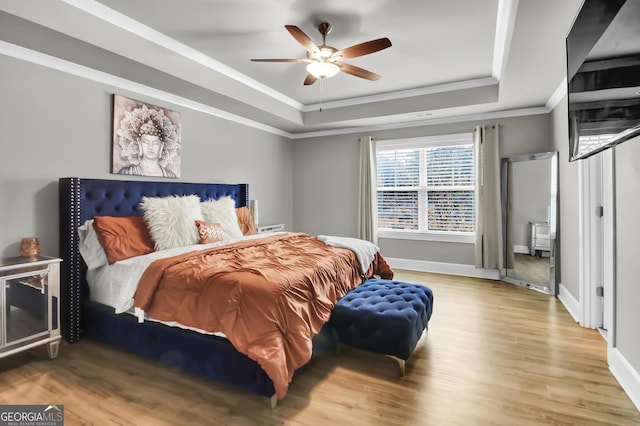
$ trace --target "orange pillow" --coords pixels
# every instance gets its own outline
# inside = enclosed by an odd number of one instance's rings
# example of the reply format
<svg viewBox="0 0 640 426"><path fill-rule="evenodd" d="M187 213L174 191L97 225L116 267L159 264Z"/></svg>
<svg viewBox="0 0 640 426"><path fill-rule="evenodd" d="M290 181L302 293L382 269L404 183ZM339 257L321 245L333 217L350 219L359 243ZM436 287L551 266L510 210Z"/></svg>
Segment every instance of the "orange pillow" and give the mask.
<svg viewBox="0 0 640 426"><path fill-rule="evenodd" d="M244 236L245 235L253 235L257 233L256 228L251 212L248 207L244 206L242 207L236 208L236 212L238 220L238 224Z"/></svg>
<svg viewBox="0 0 640 426"><path fill-rule="evenodd" d="M98 239L104 250L108 260L109 264L132 257L154 252L154 245L143 217L141 216L122 217L100 216L95 216L93 223Z"/></svg>
<svg viewBox="0 0 640 426"><path fill-rule="evenodd" d="M203 244L218 242L224 240L224 233L222 227L218 222L213 224L198 220L195 220L198 232L200 239L200 243Z"/></svg>

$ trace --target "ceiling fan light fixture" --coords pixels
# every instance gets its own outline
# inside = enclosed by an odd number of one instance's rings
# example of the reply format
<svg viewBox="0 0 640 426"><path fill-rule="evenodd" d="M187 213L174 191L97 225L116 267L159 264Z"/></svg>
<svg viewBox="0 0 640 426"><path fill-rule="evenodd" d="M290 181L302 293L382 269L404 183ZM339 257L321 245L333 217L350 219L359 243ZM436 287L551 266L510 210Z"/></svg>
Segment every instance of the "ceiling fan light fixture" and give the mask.
<svg viewBox="0 0 640 426"><path fill-rule="evenodd" d="M364 56L391 47L391 42L387 37L367 41L339 50L332 46L326 44L326 37L331 30L331 25L325 21L316 26L322 37L322 44L317 45L301 29L294 25L284 25L287 30L306 50L306 58L258 59L251 59L251 61L264 62L281 62L308 63L306 68L308 73L303 84L307 86L313 84L320 79L329 78L341 72L357 77L373 81L378 80L380 76L370 71L342 62L342 60Z"/></svg>
<svg viewBox="0 0 640 426"><path fill-rule="evenodd" d="M329 78L335 75L340 71L340 67L334 63L328 62L313 62L308 64L306 68L309 73L319 79Z"/></svg>

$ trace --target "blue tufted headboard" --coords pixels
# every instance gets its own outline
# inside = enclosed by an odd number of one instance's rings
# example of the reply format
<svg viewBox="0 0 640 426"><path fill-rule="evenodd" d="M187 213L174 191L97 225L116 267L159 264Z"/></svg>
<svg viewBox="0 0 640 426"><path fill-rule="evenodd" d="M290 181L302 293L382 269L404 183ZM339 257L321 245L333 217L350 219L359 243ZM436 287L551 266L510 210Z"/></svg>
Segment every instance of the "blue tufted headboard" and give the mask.
<svg viewBox="0 0 640 426"><path fill-rule="evenodd" d="M229 196L235 199L237 207L249 206L249 190L247 184L215 184L171 182L134 181L78 178L60 178L59 183L59 212L60 234L59 238L60 256L63 260L60 267L61 297L61 322L63 338L71 343L79 340L82 301L89 296L85 278L86 266L80 256L78 249L78 228L87 220L97 215L110 216L139 216L143 214L139 206L142 197L161 197L171 195L198 195L203 200Z"/></svg>

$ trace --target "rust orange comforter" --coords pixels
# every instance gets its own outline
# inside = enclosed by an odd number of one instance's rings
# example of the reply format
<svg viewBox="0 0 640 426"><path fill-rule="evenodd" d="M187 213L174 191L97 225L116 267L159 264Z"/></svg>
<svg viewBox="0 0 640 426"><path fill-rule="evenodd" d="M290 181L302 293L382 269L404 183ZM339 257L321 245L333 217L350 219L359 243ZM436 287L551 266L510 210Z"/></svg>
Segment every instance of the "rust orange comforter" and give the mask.
<svg viewBox="0 0 640 426"><path fill-rule="evenodd" d="M273 235L155 261L144 272L134 298L134 306L143 310L153 318L164 321L176 321L184 325L212 332L223 332L238 351L257 361L272 380L279 400L285 396L294 371L310 360L312 349L312 339L328 320L335 303L349 291L375 274L387 279L393 278L393 272L379 253L363 278L355 254L350 250L328 246L314 237L305 234L289 233Z"/></svg>

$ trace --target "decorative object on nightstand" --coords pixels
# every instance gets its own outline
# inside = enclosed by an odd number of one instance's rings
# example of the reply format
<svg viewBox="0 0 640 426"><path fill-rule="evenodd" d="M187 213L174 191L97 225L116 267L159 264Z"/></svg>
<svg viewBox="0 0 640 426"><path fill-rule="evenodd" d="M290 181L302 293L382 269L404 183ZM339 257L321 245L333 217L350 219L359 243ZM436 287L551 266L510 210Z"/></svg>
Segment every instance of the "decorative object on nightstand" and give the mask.
<svg viewBox="0 0 640 426"><path fill-rule="evenodd" d="M0 359L37 346L47 345L49 359L57 358L60 340L60 315L59 266L61 259L35 255L24 256L0 259Z"/></svg>
<svg viewBox="0 0 640 426"><path fill-rule="evenodd" d="M545 252L550 252L550 225L546 222L529 222L529 245L530 255L534 256L538 255L543 256Z"/></svg>
<svg viewBox="0 0 640 426"><path fill-rule="evenodd" d="M275 224L271 225L259 226L257 228L257 232L258 234L270 232L284 232L285 230L285 225L283 224Z"/></svg>
<svg viewBox="0 0 640 426"><path fill-rule="evenodd" d="M40 249L39 242L38 238L34 237L29 237L27 238L22 238L21 242L20 251L20 255L24 257L31 257L36 256L40 254Z"/></svg>
<svg viewBox="0 0 640 426"><path fill-rule="evenodd" d="M250 200L250 212L256 227L257 229L259 226L259 215L258 204L258 200Z"/></svg>

